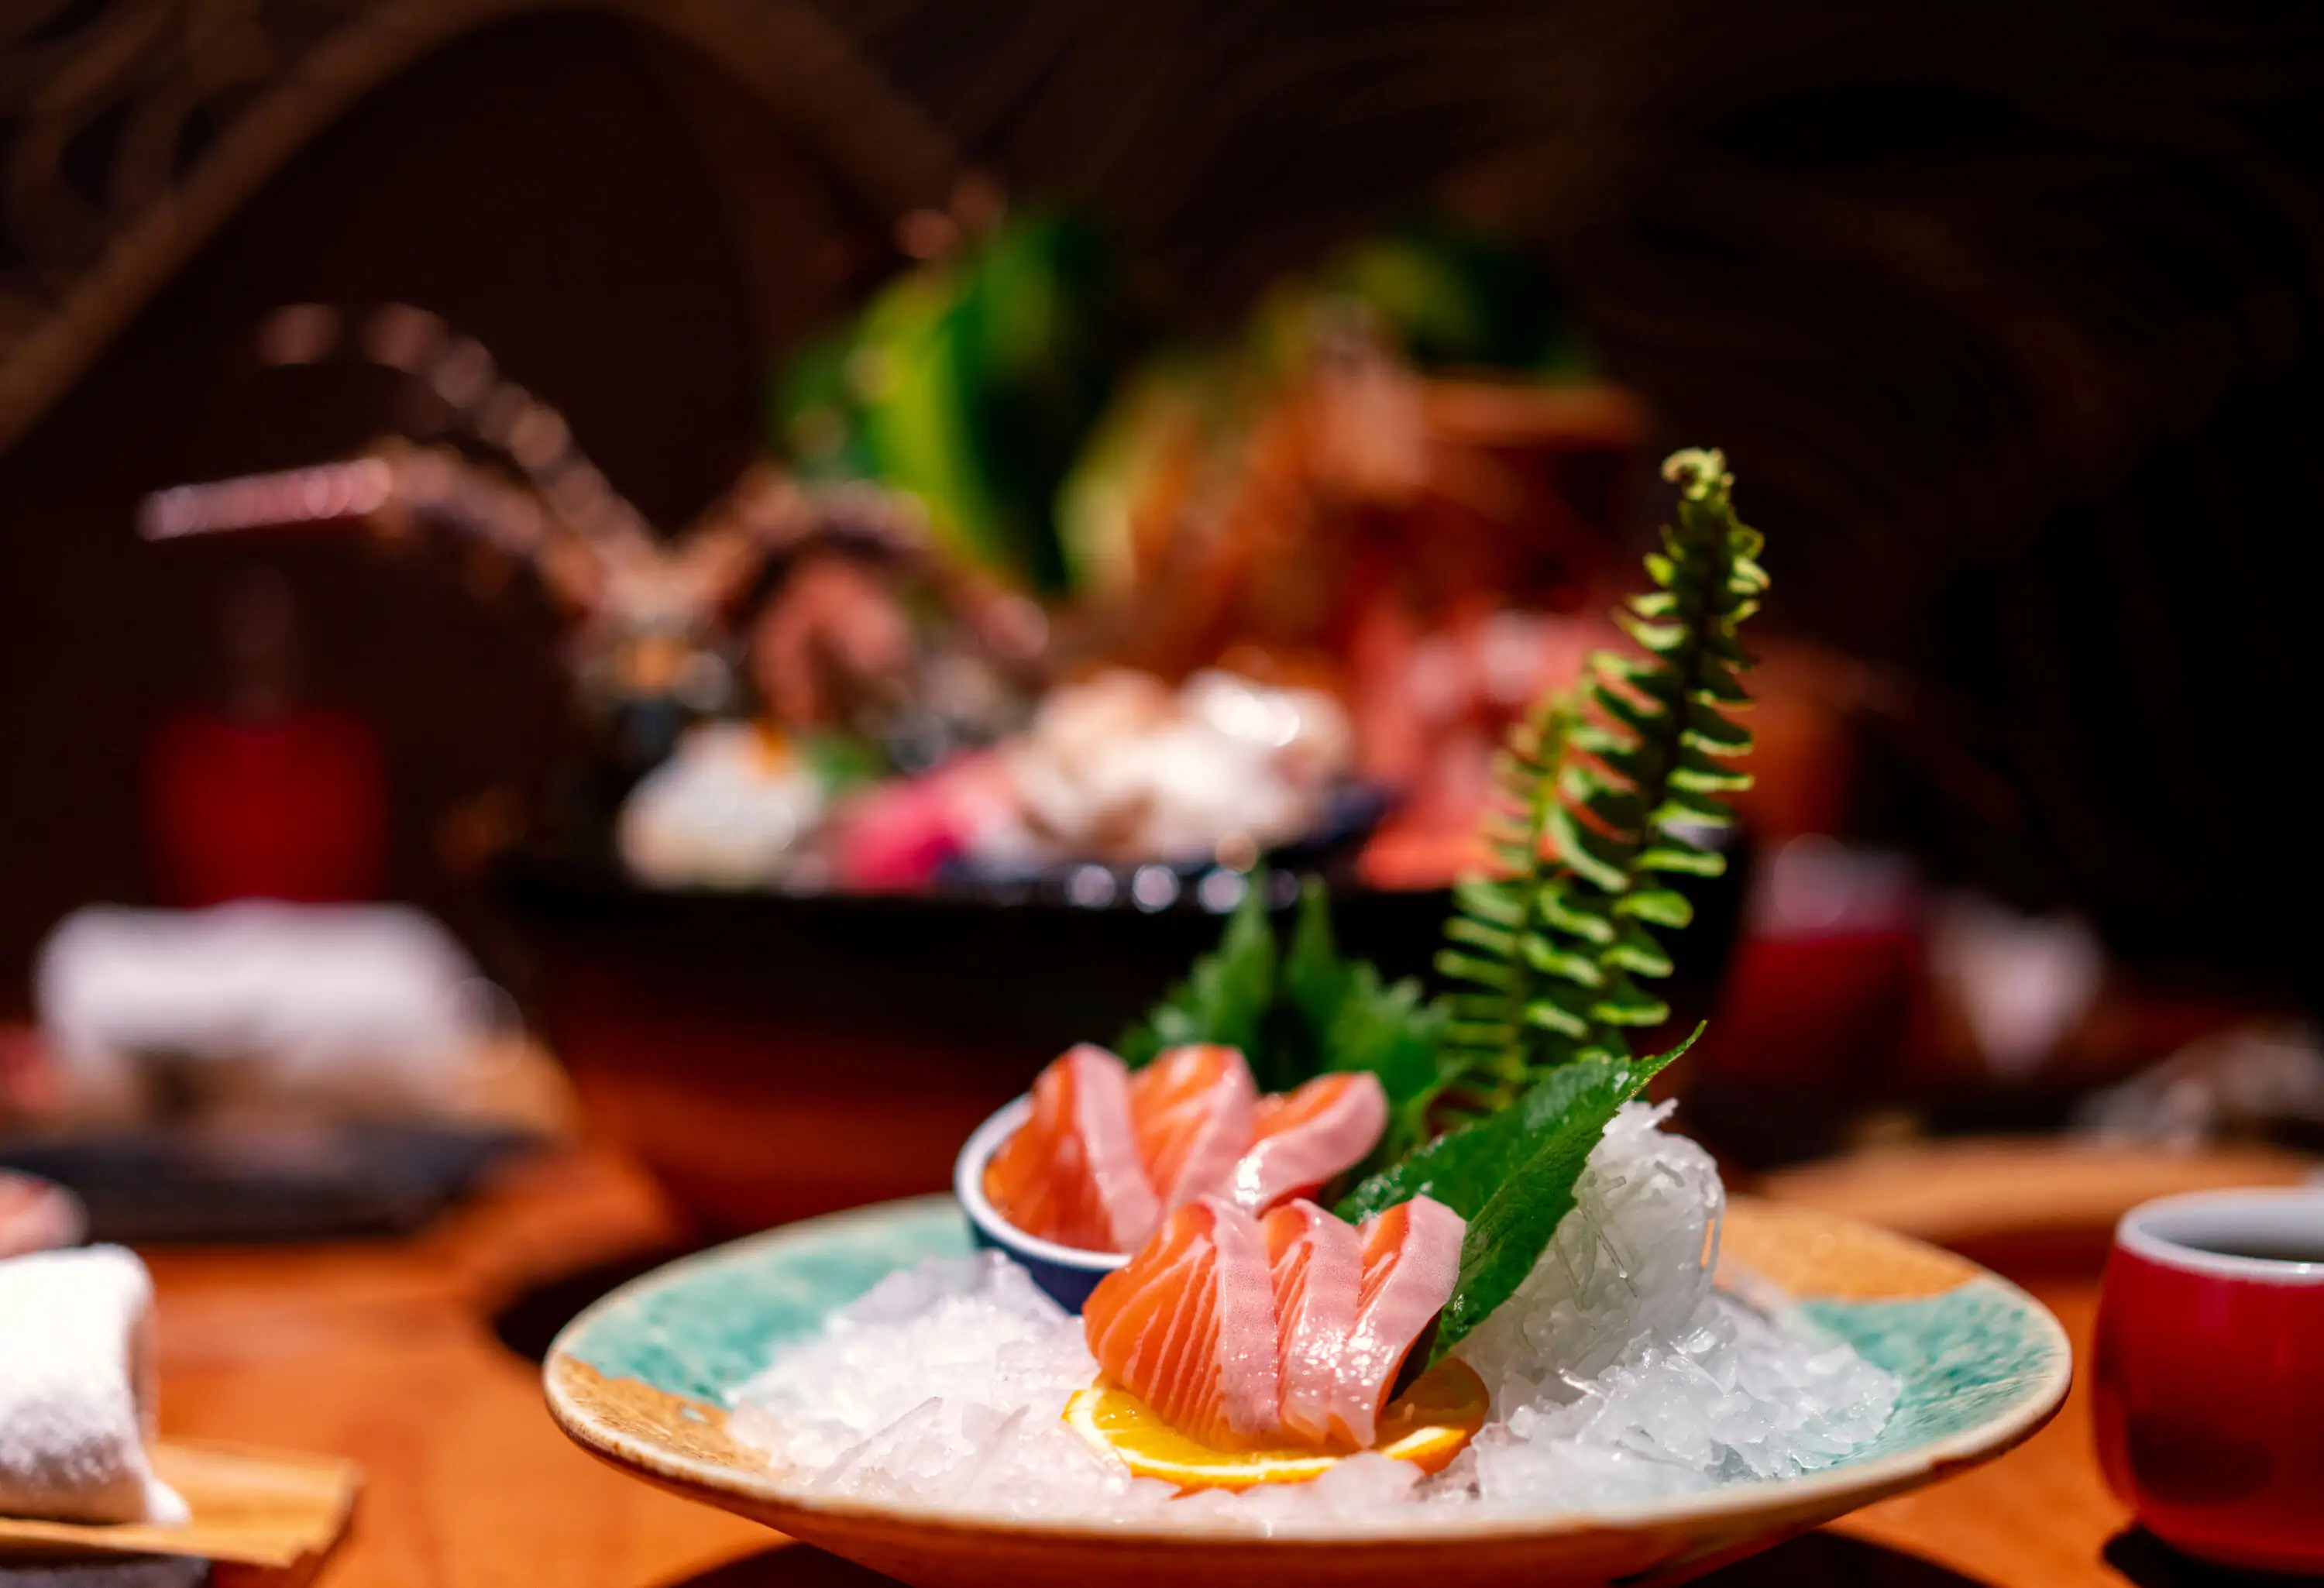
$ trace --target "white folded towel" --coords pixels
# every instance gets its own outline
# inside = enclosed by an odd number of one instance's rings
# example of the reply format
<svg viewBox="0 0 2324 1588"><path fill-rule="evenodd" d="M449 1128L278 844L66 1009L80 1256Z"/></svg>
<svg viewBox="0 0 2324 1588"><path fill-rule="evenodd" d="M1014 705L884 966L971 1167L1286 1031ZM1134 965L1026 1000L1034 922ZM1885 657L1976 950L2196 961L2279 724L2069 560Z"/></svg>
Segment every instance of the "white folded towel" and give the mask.
<svg viewBox="0 0 2324 1588"><path fill-rule="evenodd" d="M151 1279L142 1261L124 1249L106 1246L31 1255L0 1261L0 1515L78 1522L183 1522L189 1515L183 1500L152 1474L146 1450L155 1433L156 1371Z"/></svg>
<svg viewBox="0 0 2324 1588"><path fill-rule="evenodd" d="M90 905L65 919L42 945L35 968L34 1003L45 1039L78 1087L109 1094L139 1054L165 1050L198 1061L243 1060L279 1091L305 1095L429 1099L489 1036L490 991L474 961L445 928L418 909L391 905L307 905L247 900L202 909L170 910Z"/></svg>

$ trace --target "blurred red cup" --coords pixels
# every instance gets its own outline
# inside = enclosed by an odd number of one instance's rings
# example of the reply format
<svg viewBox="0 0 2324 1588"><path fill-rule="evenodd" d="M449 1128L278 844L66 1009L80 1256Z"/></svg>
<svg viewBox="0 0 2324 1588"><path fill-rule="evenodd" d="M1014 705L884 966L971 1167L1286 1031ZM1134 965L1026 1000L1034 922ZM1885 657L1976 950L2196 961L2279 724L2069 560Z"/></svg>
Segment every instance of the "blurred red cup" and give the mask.
<svg viewBox="0 0 2324 1588"><path fill-rule="evenodd" d="M2324 1571L2324 1187L2208 1192L2163 1198L2136 1207L2120 1221L2105 1273L2097 1331L2093 1395L2099 1454L2109 1483L2149 1532L2183 1553L2232 1566L2305 1573Z"/></svg>

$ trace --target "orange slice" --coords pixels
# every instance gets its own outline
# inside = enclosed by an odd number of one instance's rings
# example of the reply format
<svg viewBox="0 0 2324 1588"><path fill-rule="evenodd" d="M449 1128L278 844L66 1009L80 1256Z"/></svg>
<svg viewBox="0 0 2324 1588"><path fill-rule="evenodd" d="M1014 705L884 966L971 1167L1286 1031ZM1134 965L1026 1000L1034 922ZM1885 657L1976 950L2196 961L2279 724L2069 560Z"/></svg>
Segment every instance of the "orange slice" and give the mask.
<svg viewBox="0 0 2324 1588"><path fill-rule="evenodd" d="M1307 1449L1222 1451L1197 1442L1169 1426L1139 1398L1126 1390L1101 1385L1075 1392L1065 1408L1063 1419L1093 1445L1122 1460L1136 1475L1176 1482L1184 1491L1208 1488L1245 1489L1266 1483L1301 1482L1318 1477L1345 1457ZM1439 1471L1466 1446L1487 1417L1489 1399L1483 1382L1464 1362L1451 1358L1427 1370L1381 1416L1375 1452L1433 1473Z"/></svg>

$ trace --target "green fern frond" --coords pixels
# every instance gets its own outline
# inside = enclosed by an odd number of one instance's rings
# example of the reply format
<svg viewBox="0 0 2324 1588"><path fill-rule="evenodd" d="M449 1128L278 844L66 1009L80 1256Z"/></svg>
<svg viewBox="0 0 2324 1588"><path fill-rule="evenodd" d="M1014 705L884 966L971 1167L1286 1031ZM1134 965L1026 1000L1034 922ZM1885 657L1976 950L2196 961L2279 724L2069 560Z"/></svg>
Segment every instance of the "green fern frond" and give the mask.
<svg viewBox="0 0 2324 1588"><path fill-rule="evenodd" d="M1493 769L1498 809L1484 831L1497 872L1460 882L1437 970L1453 983L1440 1045L1440 1094L1459 1111L1484 1113L1508 1103L1548 1068L1590 1056L1628 1057L1630 1032L1667 1020L1668 1006L1639 984L1670 975L1672 958L1656 932L1683 928L1693 915L1688 899L1658 878L1719 875L1725 857L1688 835L1731 824L1734 812L1720 796L1750 786L1730 762L1748 752L1752 736L1728 714L1749 703L1739 677L1751 664L1736 631L1757 609L1768 580L1758 562L1764 539L1736 519L1724 456L1713 449L1674 453L1663 472L1679 489L1678 511L1645 563L1655 589L1631 597L1615 618L1640 651L1594 654L1581 683L1542 702L1511 734Z"/></svg>
<svg viewBox="0 0 2324 1588"><path fill-rule="evenodd" d="M1494 761L1495 789L1517 813L1489 812L1484 829L1485 843L1499 863L1499 877L1465 879L1455 890L1453 912L1446 926L1447 946L1437 955L1436 969L1454 988L1445 1000L1451 1017L1440 1038L1440 1070L1465 1112L1488 1113L1515 1098L1528 1076L1523 1056L1548 973L1536 966L1525 950L1527 944L1545 942L1539 900L1552 877L1549 822L1559 809L1556 781L1567 760L1565 743L1577 716L1572 704L1547 697L1509 734L1508 749ZM1551 1005L1549 1017L1585 1032L1587 1021Z"/></svg>

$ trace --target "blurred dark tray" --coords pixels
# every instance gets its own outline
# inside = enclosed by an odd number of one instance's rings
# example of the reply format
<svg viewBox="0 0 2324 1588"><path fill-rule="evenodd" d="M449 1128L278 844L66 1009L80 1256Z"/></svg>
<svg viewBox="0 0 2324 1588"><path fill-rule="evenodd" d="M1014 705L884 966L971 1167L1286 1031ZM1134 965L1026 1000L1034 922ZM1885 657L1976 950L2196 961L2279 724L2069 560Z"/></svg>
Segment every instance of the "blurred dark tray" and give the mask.
<svg viewBox="0 0 2324 1588"><path fill-rule="evenodd" d="M607 860L512 856L496 891L532 964L519 977L533 1018L571 1071L591 1119L635 1150L678 1200L717 1230L739 1230L945 1186L956 1147L987 1113L1022 1090L1043 1064L1076 1041L1111 1042L1218 939L1224 921L1187 887L1163 909L1139 909L1121 889L1101 908L1069 902L1069 872L1006 887L959 884L930 897L659 891L637 886ZM1446 892L1338 889L1333 911L1342 950L1372 960L1389 976L1429 975L1449 902ZM1678 974L1665 987L1680 1020L1704 1013L1730 954L1748 878L1748 846L1737 847L1726 878L1693 885L1699 920L1678 945Z"/></svg>
<svg viewBox="0 0 2324 1588"><path fill-rule="evenodd" d="M87 1207L90 1240L137 1244L286 1241L401 1233L418 1228L467 1190L487 1168L532 1140L518 1131L410 1124L349 1124L278 1137L223 1139L159 1130L16 1141L0 1146L0 1165L48 1178L74 1191Z"/></svg>
<svg viewBox="0 0 2324 1588"><path fill-rule="evenodd" d="M1161 909L1135 908L1125 875L1111 901L1094 909L1069 902L1064 876L981 883L963 878L929 895L669 891L642 888L607 866L533 860L503 872L500 897L546 963L554 1040L556 983L577 971L651 980L659 997L701 1011L726 1007L799 1026L842 1026L857 1034L934 1035L958 1044L1003 1043L1025 1048L1028 1073L1074 1040L1109 1041L1219 940L1225 917L1197 903L1194 884ZM1343 950L1372 958L1390 975L1425 973L1440 940L1446 893L1363 891L1336 895L1334 913Z"/></svg>
<svg viewBox="0 0 2324 1588"><path fill-rule="evenodd" d="M659 1002L703 1013L716 1009L802 1027L1025 1048L1027 1075L1073 1041L1111 1041L1216 944L1243 881L1215 867L1070 863L1021 874L951 866L926 894L655 888L634 882L606 846L516 851L502 859L495 894L543 965L551 1039L558 1039L554 1006L578 975L650 980ZM1333 799L1329 820L1315 836L1268 855L1271 901L1284 928L1302 879L1319 876L1330 885L1341 951L1374 962L1387 976L1430 980L1451 899L1448 889L1381 891L1354 882L1355 859L1388 807L1378 790L1352 784ZM1748 839L1730 831L1709 836L1730 858L1722 878L1674 880L1696 903L1697 922L1674 943L1675 977L1662 989L1679 1015L1700 1011L1722 974L1734 944L1750 865ZM1140 899L1140 872L1164 872L1163 897Z"/></svg>
<svg viewBox="0 0 2324 1588"><path fill-rule="evenodd" d="M1225 900L1205 900L1200 887L1206 876L1228 880L1214 862L1122 864L1080 860L1019 872L961 860L941 870L933 891L940 895L972 902L1073 904L1081 909L1129 909L1152 914L1169 909L1219 909ZM1321 819L1310 834L1269 851L1265 858L1277 889L1277 903L1286 904L1296 896L1296 878L1315 873L1337 883L1335 891L1347 892L1358 854L1395 806L1393 795L1379 785L1351 780L1338 785L1325 798ZM1134 886L1141 873L1167 875L1175 890L1166 900L1140 902ZM1102 879L1102 898L1092 898L1089 883Z"/></svg>

